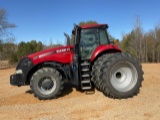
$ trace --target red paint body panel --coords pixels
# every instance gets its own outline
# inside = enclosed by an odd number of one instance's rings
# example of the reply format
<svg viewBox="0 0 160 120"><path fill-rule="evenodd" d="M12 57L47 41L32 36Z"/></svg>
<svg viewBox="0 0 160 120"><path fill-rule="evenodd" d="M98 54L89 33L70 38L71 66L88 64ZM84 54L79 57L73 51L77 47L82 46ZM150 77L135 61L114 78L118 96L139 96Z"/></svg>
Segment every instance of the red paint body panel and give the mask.
<svg viewBox="0 0 160 120"><path fill-rule="evenodd" d="M74 55L72 48L73 50L73 46L63 46L61 47L53 48L45 50L38 52L28 55L28 56L32 61L34 64L35 65L45 62L49 62L51 61L58 62L64 64L68 64L72 62L73 58L73 53ZM93 53L91 58L90 60L91 62L100 54L105 51L116 52L121 52L121 50L115 45L101 45L97 47Z"/></svg>
<svg viewBox="0 0 160 120"><path fill-rule="evenodd" d="M98 27L103 27L104 26L108 27L108 25L106 24L88 24L90 25L85 25L81 26L82 29L86 29Z"/></svg>
<svg viewBox="0 0 160 120"><path fill-rule="evenodd" d="M34 64L35 65L39 64L40 63L52 61L59 62L63 64L71 63L72 62L73 52L73 46L63 46L61 47L53 48L45 50L38 52L28 55L28 56L32 61Z"/></svg>
<svg viewBox="0 0 160 120"><path fill-rule="evenodd" d="M116 52L122 52L120 51L122 50L115 45L111 44L109 45L101 45L97 47L94 51L90 60L91 62L100 54L105 51Z"/></svg>

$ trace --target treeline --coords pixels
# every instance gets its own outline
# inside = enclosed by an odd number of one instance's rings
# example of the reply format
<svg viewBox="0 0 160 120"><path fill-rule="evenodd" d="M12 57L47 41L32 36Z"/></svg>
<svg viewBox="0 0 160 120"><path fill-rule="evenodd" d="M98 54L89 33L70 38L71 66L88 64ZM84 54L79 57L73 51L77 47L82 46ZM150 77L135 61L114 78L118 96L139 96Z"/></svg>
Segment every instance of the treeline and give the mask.
<svg viewBox="0 0 160 120"><path fill-rule="evenodd" d="M160 62L160 24L155 26L155 28L154 29L147 32L143 32L143 28L141 26L139 18L137 17L135 21L135 23L134 28L130 31L132 32L123 35L122 39L117 45L122 48L123 51L129 53L135 57L139 59L139 61L144 63L153 62ZM42 42L37 42L36 40L32 40L29 42L20 42L18 45L14 44L14 36L11 35L9 30L15 28L16 26L15 24L11 23L8 22L6 16L6 10L0 8L0 60L9 60L10 63L14 63L16 62L24 56L29 55L27 54L33 53L39 51L43 49L46 49L50 47L57 47L62 45L60 44L53 45L47 46L43 45ZM90 20L91 21L84 22L80 22L79 25L90 24L98 24L98 22ZM72 45L74 41L74 37L72 34L71 36L71 43Z"/></svg>
<svg viewBox="0 0 160 120"><path fill-rule="evenodd" d="M3 43L1 44L1 48L0 52L1 52L0 56L0 60L9 60L9 63L13 64L14 63L18 62L18 60L27 55L31 53L37 52L43 49L43 47L42 42L36 42L36 40L33 40L29 42L20 42L17 46L16 44L7 42L8 43Z"/></svg>
<svg viewBox="0 0 160 120"><path fill-rule="evenodd" d="M155 62L160 62L160 25L156 25L154 29L149 31L150 32L143 32L143 30L140 23L140 21L137 17L135 24L135 27L133 29L130 33L124 35L122 41L120 41L119 46L124 50L122 51L127 52L131 54L137 58L138 58L140 62L145 63L152 62L157 63Z"/></svg>
<svg viewBox="0 0 160 120"><path fill-rule="evenodd" d="M37 42L36 40L32 40L29 42L25 42L23 41L21 42L17 45L13 43L9 42L5 43L1 43L0 46L0 60L9 60L9 63L12 64L16 63L23 57L32 53L34 53L40 51L44 49L49 49L47 48L62 46L61 44L48 45L48 46L41 44L43 43L39 41Z"/></svg>

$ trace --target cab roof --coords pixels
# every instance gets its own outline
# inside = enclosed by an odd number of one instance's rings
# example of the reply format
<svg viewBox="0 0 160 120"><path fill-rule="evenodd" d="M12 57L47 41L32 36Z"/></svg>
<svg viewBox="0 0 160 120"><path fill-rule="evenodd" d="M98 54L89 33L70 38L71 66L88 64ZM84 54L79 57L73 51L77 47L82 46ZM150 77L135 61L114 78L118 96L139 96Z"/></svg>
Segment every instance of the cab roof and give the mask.
<svg viewBox="0 0 160 120"><path fill-rule="evenodd" d="M81 28L83 29L96 28L100 27L104 27L108 28L108 24L89 24L87 25L82 25Z"/></svg>

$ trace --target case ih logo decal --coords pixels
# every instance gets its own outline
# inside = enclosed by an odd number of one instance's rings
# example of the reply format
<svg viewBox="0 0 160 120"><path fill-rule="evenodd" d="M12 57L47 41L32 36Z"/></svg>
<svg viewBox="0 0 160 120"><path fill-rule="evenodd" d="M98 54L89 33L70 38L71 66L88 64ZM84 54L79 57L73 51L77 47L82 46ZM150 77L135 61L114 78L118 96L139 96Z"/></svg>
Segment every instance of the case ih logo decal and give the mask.
<svg viewBox="0 0 160 120"><path fill-rule="evenodd" d="M46 53L39 55L39 59L40 58L53 54L55 52L48 52L50 53Z"/></svg>
<svg viewBox="0 0 160 120"><path fill-rule="evenodd" d="M33 60L37 60L36 59L44 57L55 53L56 52L50 52L42 54L41 54L37 56L33 57Z"/></svg>
<svg viewBox="0 0 160 120"><path fill-rule="evenodd" d="M61 49L55 51L58 53L63 52L70 51L70 48L65 48Z"/></svg>

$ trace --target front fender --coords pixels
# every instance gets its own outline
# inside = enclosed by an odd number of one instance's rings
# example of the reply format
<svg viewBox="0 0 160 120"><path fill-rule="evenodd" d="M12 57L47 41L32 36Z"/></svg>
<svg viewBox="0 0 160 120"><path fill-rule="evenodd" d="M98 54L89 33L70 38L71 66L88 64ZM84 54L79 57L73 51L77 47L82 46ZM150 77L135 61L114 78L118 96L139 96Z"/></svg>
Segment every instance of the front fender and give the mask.
<svg viewBox="0 0 160 120"><path fill-rule="evenodd" d="M99 56L104 53L110 52L109 53L117 52L121 52L122 50L115 45L101 45L99 46L95 49L93 53L90 61L92 62Z"/></svg>

